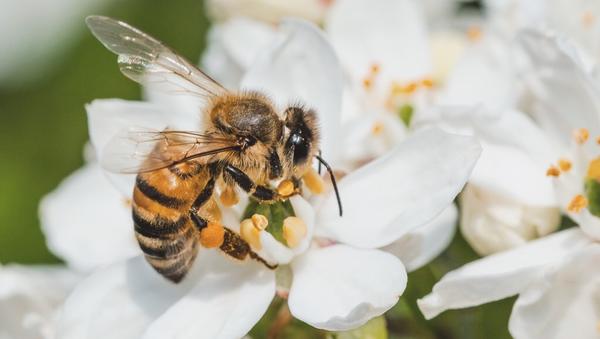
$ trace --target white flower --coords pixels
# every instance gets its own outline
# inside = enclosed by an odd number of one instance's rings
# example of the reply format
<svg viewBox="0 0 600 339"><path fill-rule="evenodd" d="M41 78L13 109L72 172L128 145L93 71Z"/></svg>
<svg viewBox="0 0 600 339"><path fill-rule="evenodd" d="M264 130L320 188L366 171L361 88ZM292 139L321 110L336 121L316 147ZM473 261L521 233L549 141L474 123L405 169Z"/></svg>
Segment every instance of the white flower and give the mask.
<svg viewBox="0 0 600 339"><path fill-rule="evenodd" d="M597 84L582 68L566 41L534 32L526 32L521 35L519 41L535 66L527 77L532 84L536 115L546 132L557 144L556 148L565 153L565 158L555 163L547 172L554 182L560 207L578 223L578 227L562 231L518 248L475 261L447 274L433 287L433 292L419 301L419 306L426 317L431 318L448 309L469 307L519 294L512 312L509 325L510 332L516 338L597 338L600 334L599 322L600 300L600 272L596 264L600 258L600 220L596 215L597 197L594 190L585 185L597 183L595 174L596 169L597 145L587 138L596 136L600 129L600 92Z"/></svg>
<svg viewBox="0 0 600 339"><path fill-rule="evenodd" d="M223 20L238 16L246 16L267 22L274 23L279 23L283 17L299 17L316 23L320 22L329 6L332 1L328 0L289 0L285 1L271 0L210 0L206 2L206 7L209 15L218 20Z"/></svg>
<svg viewBox="0 0 600 339"><path fill-rule="evenodd" d="M0 267L0 320L0 338L7 339L36 339L40 338L49 339L55 338L55 320L58 314L58 309L79 278L76 274L64 268L47 266L33 266L8 265Z"/></svg>
<svg viewBox="0 0 600 339"><path fill-rule="evenodd" d="M600 33L600 3L592 0L487 0L490 19L494 27L511 37L521 28L538 29L542 28L552 30L568 36L574 43L582 54L591 62L597 65L600 60L600 45L599 41Z"/></svg>
<svg viewBox="0 0 600 339"><path fill-rule="evenodd" d="M479 254L486 255L521 245L528 241L552 232L558 227L560 219L558 206L552 191L552 183L539 175L557 158L559 153L555 141L545 131L541 124L525 114L529 87L524 85L519 76L520 55L507 39L486 28L481 32L481 36L468 47L447 80L446 86L441 89L437 103L443 106L428 119L450 131L476 136L482 141L483 153L470 179L469 189L465 191L461 199L461 231L469 243Z"/></svg>
<svg viewBox="0 0 600 339"><path fill-rule="evenodd" d="M379 159L347 175L339 182L344 208L344 218L339 217L334 193L308 198L297 196L290 199L297 215L307 226L306 235L297 247L289 248L278 242L266 231L261 231L262 250L258 253L282 264L278 270L284 270L288 262L293 275L289 291L288 304L294 316L318 328L340 330L357 327L373 317L382 314L396 303L406 284L406 272L401 260L377 248L389 245L420 226L425 225L445 210L464 184L479 154L479 145L471 138L455 136L432 129L417 133ZM114 264L93 274L79 286L66 302L59 332L60 338L104 337L119 338L143 337L148 338L236 338L245 335L264 313L276 292L276 274L255 262L234 262L213 250L201 250L192 270L181 284L173 285L153 271L141 257ZM286 21L276 41L259 57L242 82L242 88L262 90L272 95L278 106L300 98L317 110L322 128L322 150L326 159L335 159L340 147L345 147L334 137L338 125L342 87L341 75L336 57L319 31L312 26L298 21ZM157 104L113 101L95 101L88 109L92 142L98 150L120 126L157 124L178 115L174 110L166 111ZM235 228L240 221L238 209L223 209L223 220L227 226ZM405 242L417 249L432 243L416 234ZM411 258L414 267L432 257L431 249L425 248L421 257ZM449 215L443 214L438 219L444 224ZM450 210L450 220L456 217L456 210ZM187 126L195 126L192 119Z"/></svg>
<svg viewBox="0 0 600 339"><path fill-rule="evenodd" d="M3 51L0 55L0 82L7 85L37 80L48 71L48 67L55 63L61 52L80 34L84 31L80 24L87 13L99 8L110 0L93 0L89 1L67 0L46 1L42 0L24 0L22 1L3 1L0 5L0 45L3 46ZM39 16L43 12L43 19Z"/></svg>

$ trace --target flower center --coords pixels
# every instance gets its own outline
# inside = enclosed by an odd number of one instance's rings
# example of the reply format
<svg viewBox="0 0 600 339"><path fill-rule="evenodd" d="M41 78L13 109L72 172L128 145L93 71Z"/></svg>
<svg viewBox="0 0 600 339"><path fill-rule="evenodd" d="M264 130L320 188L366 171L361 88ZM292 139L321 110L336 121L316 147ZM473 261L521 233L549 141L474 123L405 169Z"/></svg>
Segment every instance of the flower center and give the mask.
<svg viewBox="0 0 600 339"><path fill-rule="evenodd" d="M568 212L575 213L580 213L583 209L587 208L591 214L600 217L600 157L593 158L592 160L585 156L584 149L580 147L587 143L590 136L589 131L585 128L581 128L574 131L573 138L578 149L575 157L585 157L580 161L575 161L576 164L587 163L587 168L577 170L573 174L583 176L574 181L583 184L583 190L577 187L577 190L582 190L581 194L575 195L570 201L566 207ZM552 177L559 178L561 174L570 172L573 167L573 162L565 158L560 158L556 164L550 166L545 174Z"/></svg>
<svg viewBox="0 0 600 339"><path fill-rule="evenodd" d="M392 81L388 88L381 91L382 86L377 83L381 81L382 66L378 63L374 61L369 67L362 80L362 86L366 95L367 101L372 102L379 107L383 106L387 112L394 114L409 129L415 110L415 100L422 102L423 98L427 99L427 92L435 88L435 83L430 77L409 81ZM373 136L381 136L385 130L385 126L377 121L372 127L371 131Z"/></svg>

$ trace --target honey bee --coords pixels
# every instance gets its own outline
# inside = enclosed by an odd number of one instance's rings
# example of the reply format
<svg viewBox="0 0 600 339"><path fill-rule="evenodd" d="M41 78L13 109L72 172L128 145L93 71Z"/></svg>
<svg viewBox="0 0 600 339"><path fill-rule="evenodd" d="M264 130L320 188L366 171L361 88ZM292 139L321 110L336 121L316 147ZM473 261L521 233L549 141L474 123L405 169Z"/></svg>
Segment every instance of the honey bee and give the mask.
<svg viewBox="0 0 600 339"><path fill-rule="evenodd" d="M300 105L288 106L280 116L270 98L258 92L231 92L159 41L126 23L106 17L90 16L85 21L93 33L104 46L117 55L120 69L126 76L144 85L160 84L172 90L196 96L203 103L198 112L206 122L201 132L164 129L159 131L130 128L117 135L102 152L101 164L111 172L137 174L132 201L132 214L137 241L147 260L154 269L166 278L176 283L184 278L196 258L200 246L207 248L218 248L227 255L239 260L254 259L272 269L276 267L260 257L238 233L221 224L221 213L214 195L220 189L222 203L231 205L237 202L235 187L239 187L256 200L267 203L282 201L299 192L302 176L312 168L314 158L328 170L338 201L340 217L342 208L332 169L319 153L319 133L315 112ZM269 186L270 180L286 180L294 185L284 193Z"/></svg>

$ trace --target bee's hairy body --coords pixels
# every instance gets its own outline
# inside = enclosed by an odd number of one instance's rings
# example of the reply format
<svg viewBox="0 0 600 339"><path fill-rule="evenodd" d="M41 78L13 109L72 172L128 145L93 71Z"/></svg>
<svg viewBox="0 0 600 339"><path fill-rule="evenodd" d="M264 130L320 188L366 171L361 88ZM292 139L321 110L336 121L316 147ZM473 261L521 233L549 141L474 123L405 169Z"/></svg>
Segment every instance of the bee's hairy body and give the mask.
<svg viewBox="0 0 600 339"><path fill-rule="evenodd" d="M147 260L157 271L170 280L177 282L183 278L195 260L200 246L200 234L209 224L221 225L221 214L214 195L216 185L223 189L238 185L259 200L272 201L277 199L275 192L266 188L269 179L299 175L301 166L294 166L293 154L286 154L284 147L284 124L267 98L257 93L239 93L214 98L205 115L208 119L206 132L218 139L247 139L247 145L243 151L218 154L198 160L193 160L137 175L133 196L133 215L136 237ZM230 256L242 260L249 256L264 263L236 233L224 227L223 242L215 245ZM241 171L240 178L233 169ZM317 147L315 142L312 147Z"/></svg>

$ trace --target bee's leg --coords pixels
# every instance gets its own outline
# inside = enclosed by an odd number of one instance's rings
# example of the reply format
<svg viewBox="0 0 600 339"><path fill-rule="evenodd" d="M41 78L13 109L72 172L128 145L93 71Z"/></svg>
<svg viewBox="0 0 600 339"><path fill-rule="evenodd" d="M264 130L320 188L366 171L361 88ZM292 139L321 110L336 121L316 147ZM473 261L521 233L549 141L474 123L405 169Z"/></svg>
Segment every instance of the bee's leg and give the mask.
<svg viewBox="0 0 600 339"><path fill-rule="evenodd" d="M215 178L213 175L209 180L203 189L198 195L192 204L190 208L190 217L200 232L208 225L207 220L200 216L199 212L201 208L211 197L213 193L215 185Z"/></svg>
<svg viewBox="0 0 600 339"><path fill-rule="evenodd" d="M257 185L253 182L249 176L239 169L228 163L224 168L225 173L231 177L235 181L238 186L258 200L264 202L272 202L280 200L284 198L276 191L265 186L261 185Z"/></svg>
<svg viewBox="0 0 600 339"><path fill-rule="evenodd" d="M201 215L200 210L211 198L214 190L215 182L215 178L213 175L209 180L203 190L200 192L190 208L189 214L191 219L199 232L199 240L202 246L206 248L215 248L219 247L224 243L225 231L223 226L219 223L211 222Z"/></svg>
<svg viewBox="0 0 600 339"><path fill-rule="evenodd" d="M235 232L225 227L224 241L220 248L224 253L238 260L244 260L248 257L257 261L258 261L270 269L274 269L278 266L270 264L256 253L252 251L250 245Z"/></svg>

